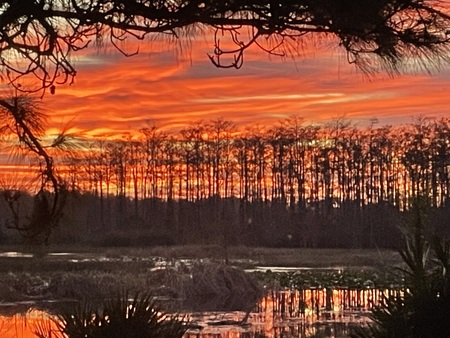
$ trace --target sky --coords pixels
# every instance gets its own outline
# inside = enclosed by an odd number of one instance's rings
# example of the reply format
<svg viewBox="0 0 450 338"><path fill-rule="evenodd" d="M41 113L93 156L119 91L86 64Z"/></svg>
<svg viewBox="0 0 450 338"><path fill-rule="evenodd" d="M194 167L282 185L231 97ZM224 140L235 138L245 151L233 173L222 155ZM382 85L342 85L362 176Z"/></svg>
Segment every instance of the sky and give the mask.
<svg viewBox="0 0 450 338"><path fill-rule="evenodd" d="M137 132L140 128L154 124L168 131L176 132L188 124L222 117L243 127L257 124L270 126L293 114L303 117L307 123L324 123L338 117L346 117L356 124L363 126L369 124L371 119L377 118L381 125L407 123L417 116L445 116L449 114L450 66L429 74L419 70L392 77L385 73L368 76L347 63L345 55L332 40L308 45L295 58L271 56L255 47L246 52L242 69L219 69L212 64L207 55L213 48L212 37L203 36L188 43L171 41L143 42L139 45L140 53L129 58L110 47L94 47L74 55L73 60L78 72L73 84L58 85L54 96L47 92L42 99L42 104L50 115L50 133L70 125L75 132L87 137L106 138ZM133 42L125 42L122 47L131 53L139 47Z"/></svg>

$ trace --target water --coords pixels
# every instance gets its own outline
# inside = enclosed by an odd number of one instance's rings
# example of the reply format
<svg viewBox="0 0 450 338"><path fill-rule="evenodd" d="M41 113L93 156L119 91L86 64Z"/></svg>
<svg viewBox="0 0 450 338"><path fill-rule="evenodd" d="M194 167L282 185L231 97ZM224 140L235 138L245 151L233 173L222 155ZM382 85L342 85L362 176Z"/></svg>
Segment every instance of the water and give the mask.
<svg viewBox="0 0 450 338"><path fill-rule="evenodd" d="M31 258L35 256L33 254L20 252L13 251L11 252L0 252L0 257L13 258Z"/></svg>
<svg viewBox="0 0 450 338"><path fill-rule="evenodd" d="M381 301L383 292L389 292L375 289L354 290L344 289L309 289L302 291L294 291L272 292L258 302L249 314L242 312L223 312L189 313L191 323L197 325L186 333L185 338L230 338L234 337L245 338L278 337L303 338L319 333L324 337L337 338L347 337L350 327L354 325L366 325L370 321L368 315L371 309ZM35 332L40 328L56 330L56 326L52 319L51 311L41 309L55 308L49 303L33 303L35 302L8 304L0 302L0 338L36 338ZM80 253L51 253L46 255L46 259L53 261L66 261L74 263L89 262L104 262L146 260L151 260L153 264L153 269L163 269L169 264L166 259L155 257L131 257L125 256L111 257L104 255ZM252 271L265 271L269 269L273 272L287 272L300 270L301 268L270 267L254 267ZM3 252L0 256L12 259L33 257L33 254L18 252ZM182 264L189 265L191 261L183 259ZM331 268L339 271L344 268ZM307 271L317 269L303 268ZM52 338L58 337L53 334Z"/></svg>
<svg viewBox="0 0 450 338"><path fill-rule="evenodd" d="M242 312L221 312L193 313L189 314L191 323L197 325L186 333L185 338L267 338L288 337L297 338L310 336L320 332L324 337L337 338L347 337L351 325L365 325L370 322L368 315L372 307L381 301L383 293L394 293L394 291L383 291L374 289L354 290L308 289L310 290L296 291L270 292L267 296L260 300L248 317L245 323L241 323L247 313ZM47 311L32 309L16 314L12 314L18 306L4 304L0 310L4 315L0 316L0 338L37 338L33 333L40 327L47 327L57 328L51 320L51 316Z"/></svg>
<svg viewBox="0 0 450 338"><path fill-rule="evenodd" d="M350 327L356 325L367 325L370 321L368 315L373 307L381 301L383 293L381 290L370 289L366 290L353 290L309 289L311 290L296 291L272 292L260 301L249 317L248 321L251 325L247 327L226 325L222 326L210 325L216 322L240 321L245 314L241 313L214 313L206 315L192 316L193 321L203 326L203 329L188 333L185 337L215 337L219 338L244 337L302 337L320 333L327 337L339 338L348 336Z"/></svg>

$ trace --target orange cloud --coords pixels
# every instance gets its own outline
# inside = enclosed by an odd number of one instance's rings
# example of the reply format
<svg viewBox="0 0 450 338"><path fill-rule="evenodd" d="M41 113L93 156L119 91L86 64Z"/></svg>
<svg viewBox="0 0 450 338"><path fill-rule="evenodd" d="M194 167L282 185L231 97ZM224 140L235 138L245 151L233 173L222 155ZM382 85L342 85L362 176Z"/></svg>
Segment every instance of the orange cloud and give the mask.
<svg viewBox="0 0 450 338"><path fill-rule="evenodd" d="M421 114L437 116L446 114L449 101L447 94L450 83L450 71L443 71L431 77L421 73L392 78L386 75L369 79L346 63L345 56L335 49L305 47L302 55L296 62L277 57L269 58L267 54L251 48L241 69L218 69L211 64L206 55L212 48L201 39L190 42L190 49L185 50L183 45L160 44L152 50L145 50L139 55L127 58L118 52L92 49L77 59L79 73L73 85L64 85L57 88L55 95L45 95L43 103L51 112L52 127L71 121L76 130L90 136L110 136L138 130L151 122L167 129L179 129L184 125L194 121L222 117L242 125L261 124L272 124L292 114L297 114L312 122L322 122L334 117L344 115L360 123L375 117L386 123L410 122L410 117ZM130 43L129 51L135 46Z"/></svg>

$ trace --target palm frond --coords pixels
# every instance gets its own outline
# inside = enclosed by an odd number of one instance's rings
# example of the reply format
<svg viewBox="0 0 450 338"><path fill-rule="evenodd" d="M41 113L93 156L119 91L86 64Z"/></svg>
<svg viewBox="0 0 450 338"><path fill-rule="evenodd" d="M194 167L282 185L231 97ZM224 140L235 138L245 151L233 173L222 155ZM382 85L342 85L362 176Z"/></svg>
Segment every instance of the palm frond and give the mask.
<svg viewBox="0 0 450 338"><path fill-rule="evenodd" d="M71 338L85 337L100 338L138 338L142 337L151 338L174 338L183 336L187 328L186 322L183 317L179 317L175 315L169 315L163 312L156 304L152 296L148 294L137 294L129 300L128 292L123 292L113 299L108 299L99 304L95 304L91 302L87 302L79 304L72 308L66 308L62 310L58 316L57 324L61 332Z"/></svg>

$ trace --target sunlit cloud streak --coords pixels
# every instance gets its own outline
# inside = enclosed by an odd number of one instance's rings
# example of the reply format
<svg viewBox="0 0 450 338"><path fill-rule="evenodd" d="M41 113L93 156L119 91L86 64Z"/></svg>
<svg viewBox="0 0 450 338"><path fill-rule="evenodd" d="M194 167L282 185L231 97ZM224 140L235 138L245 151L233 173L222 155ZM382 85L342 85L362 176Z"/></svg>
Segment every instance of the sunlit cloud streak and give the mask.
<svg viewBox="0 0 450 338"><path fill-rule="evenodd" d="M79 73L73 85L58 86L55 95L46 95L42 102L51 112L52 127L71 121L75 129L87 136L108 137L138 130L153 123L167 130L179 130L188 123L222 117L243 126L256 123L271 125L293 114L305 117L306 122L321 123L342 115L363 125L375 116L382 123L407 123L416 115L441 116L448 114L448 93L450 86L450 71L444 71L431 75L411 72L399 77L391 77L385 74L368 77L346 63L345 57L334 49L330 51L320 48L316 50L306 49L296 62L251 51L241 69L217 69L209 61L206 55L208 49L203 42L191 45L191 50L181 53L162 44L152 52L145 51L138 55L127 58L119 53L108 50L93 50L77 60Z"/></svg>

